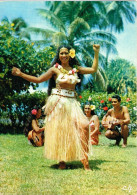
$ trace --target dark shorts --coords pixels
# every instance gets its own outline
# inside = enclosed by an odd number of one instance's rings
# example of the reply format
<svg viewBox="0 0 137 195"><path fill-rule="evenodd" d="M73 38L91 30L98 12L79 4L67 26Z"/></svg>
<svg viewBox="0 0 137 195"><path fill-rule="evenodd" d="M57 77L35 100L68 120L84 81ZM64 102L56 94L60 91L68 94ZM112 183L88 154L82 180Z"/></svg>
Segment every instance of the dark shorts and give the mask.
<svg viewBox="0 0 137 195"><path fill-rule="evenodd" d="M116 125L114 129L111 131L115 131L121 134L121 126L120 125Z"/></svg>
<svg viewBox="0 0 137 195"><path fill-rule="evenodd" d="M122 137L121 130L121 126L120 125L116 125L114 129L107 129L109 130L117 132L119 134L117 135L120 139Z"/></svg>

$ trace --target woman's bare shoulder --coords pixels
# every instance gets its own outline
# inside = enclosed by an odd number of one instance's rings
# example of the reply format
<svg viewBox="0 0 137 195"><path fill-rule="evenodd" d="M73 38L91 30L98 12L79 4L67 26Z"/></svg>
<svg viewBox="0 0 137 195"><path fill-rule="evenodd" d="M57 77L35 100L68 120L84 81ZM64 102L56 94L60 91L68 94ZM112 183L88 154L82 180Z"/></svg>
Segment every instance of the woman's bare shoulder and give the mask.
<svg viewBox="0 0 137 195"><path fill-rule="evenodd" d="M94 120L95 119L98 119L98 116L97 115L93 115Z"/></svg>

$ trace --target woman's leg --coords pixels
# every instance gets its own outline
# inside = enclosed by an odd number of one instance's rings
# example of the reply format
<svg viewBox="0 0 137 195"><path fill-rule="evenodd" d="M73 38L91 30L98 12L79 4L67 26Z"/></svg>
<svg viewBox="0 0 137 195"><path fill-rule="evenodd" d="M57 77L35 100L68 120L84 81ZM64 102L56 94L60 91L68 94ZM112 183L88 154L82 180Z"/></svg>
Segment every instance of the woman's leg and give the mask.
<svg viewBox="0 0 137 195"><path fill-rule="evenodd" d="M64 169L66 168L66 165L64 161L60 161L59 164L59 169L63 170Z"/></svg>

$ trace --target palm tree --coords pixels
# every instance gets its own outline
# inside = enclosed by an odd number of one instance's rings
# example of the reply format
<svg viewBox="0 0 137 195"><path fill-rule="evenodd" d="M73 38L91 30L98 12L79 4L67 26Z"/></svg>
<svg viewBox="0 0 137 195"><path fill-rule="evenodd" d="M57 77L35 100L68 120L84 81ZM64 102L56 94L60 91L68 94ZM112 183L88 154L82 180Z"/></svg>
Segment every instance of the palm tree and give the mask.
<svg viewBox="0 0 137 195"><path fill-rule="evenodd" d="M20 17L13 19L12 22L14 25L14 29L17 37L18 36L21 38L25 38L29 40L31 39L30 34L25 30L28 26L24 19L21 17Z"/></svg>
<svg viewBox="0 0 137 195"><path fill-rule="evenodd" d="M128 22L133 23L135 22L136 12L136 10L134 2L124 1L106 1L104 2L106 9L106 14L108 21L111 34L114 31L119 33L123 31L124 31L124 22ZM108 64L108 59L110 52L110 48L108 47L106 55L106 68Z"/></svg>
<svg viewBox="0 0 137 195"><path fill-rule="evenodd" d="M26 31L26 29L28 26L24 19L20 17L14 19L10 21L9 20L7 17L5 17L2 19L2 23L3 22L10 24L11 22L12 26L13 30L14 28L14 32L15 36L19 37L23 39L24 38L28 40L32 39L31 38L29 32Z"/></svg>
<svg viewBox="0 0 137 195"><path fill-rule="evenodd" d="M105 2L107 17L110 24L111 33L114 29L115 32L119 32L119 33L124 30L124 22L126 21L131 23L135 23L136 11L135 5L134 2L124 1L107 1Z"/></svg>
<svg viewBox="0 0 137 195"><path fill-rule="evenodd" d="M74 1L70 1L56 2L51 1L45 3L47 9L38 9L38 13L44 18L48 21L51 26L44 29L38 28L29 28L29 31L36 32L34 33L39 33L43 36L43 40L37 42L38 44L49 45L58 47L60 45L64 43L68 44L75 48L79 57L79 61L80 61L82 65L91 66L91 61L92 63L94 53L92 47L93 43L97 43L101 45L102 49L110 47L115 54L117 52L115 47L116 39L112 34L107 32L99 29L105 29L107 26L107 21L104 14L105 10L104 3L100 2L90 2L92 1L86 2L82 1L78 2ZM105 73L101 74L103 71L103 67L105 59L103 54L100 54L100 68L96 75L102 75L101 80L102 81L98 84L102 87L106 87L101 85L104 81L106 77L104 77ZM72 11L70 11L73 10L73 14Z"/></svg>

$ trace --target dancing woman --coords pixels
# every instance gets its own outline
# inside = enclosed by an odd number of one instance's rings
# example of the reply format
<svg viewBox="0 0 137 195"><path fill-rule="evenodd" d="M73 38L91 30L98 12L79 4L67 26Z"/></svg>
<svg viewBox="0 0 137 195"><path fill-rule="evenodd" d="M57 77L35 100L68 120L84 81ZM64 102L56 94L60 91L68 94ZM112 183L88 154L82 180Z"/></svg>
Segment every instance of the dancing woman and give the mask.
<svg viewBox="0 0 137 195"><path fill-rule="evenodd" d="M59 168L63 170L66 166L65 162L69 161L80 160L83 164L85 170L90 170L89 166L88 157L88 144L89 132L88 128L89 122L80 107L79 103L76 99L76 94L75 90L76 84L80 82L78 74L92 74L96 72L98 67L98 58L100 45L93 45L94 54L94 58L93 63L91 67L81 67L75 57L75 50L70 47L66 46L62 46L58 48L56 56L52 64L52 66L47 72L42 75L38 77L28 75L24 73L19 69L15 67L12 70L12 75L19 76L26 80L30 82L39 83L46 81L50 79L49 84L48 94L49 96L46 101L45 108L46 119L45 120L45 156L45 158L59 161Z"/></svg>

